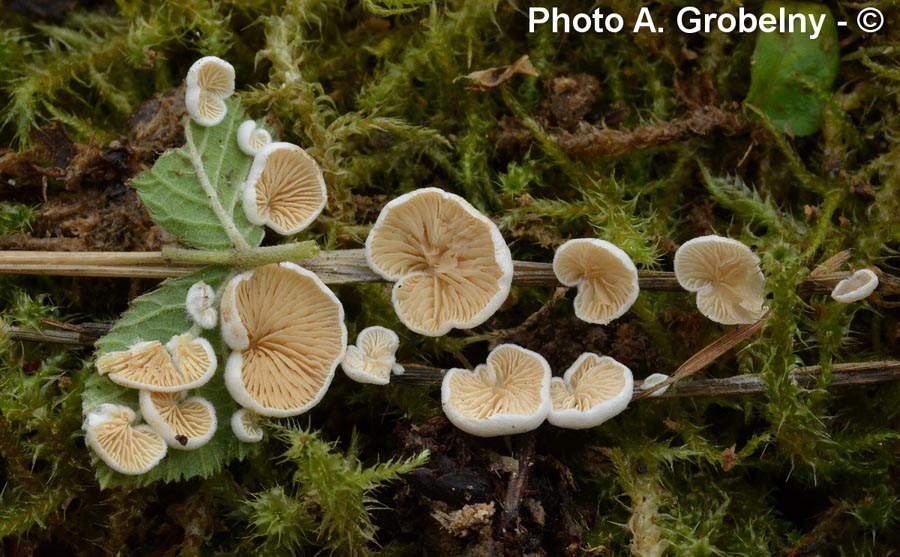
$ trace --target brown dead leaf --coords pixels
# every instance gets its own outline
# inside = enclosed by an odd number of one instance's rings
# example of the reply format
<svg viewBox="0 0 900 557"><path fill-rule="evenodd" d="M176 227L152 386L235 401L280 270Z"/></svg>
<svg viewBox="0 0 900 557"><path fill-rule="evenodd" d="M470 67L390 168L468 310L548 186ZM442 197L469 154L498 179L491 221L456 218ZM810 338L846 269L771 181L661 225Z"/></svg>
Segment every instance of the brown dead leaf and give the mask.
<svg viewBox="0 0 900 557"><path fill-rule="evenodd" d="M507 81L515 74L521 74L536 77L539 75L531 63L528 55L524 55L511 65L490 68L473 72L456 79L467 79L473 82L469 89L482 91L493 88Z"/></svg>

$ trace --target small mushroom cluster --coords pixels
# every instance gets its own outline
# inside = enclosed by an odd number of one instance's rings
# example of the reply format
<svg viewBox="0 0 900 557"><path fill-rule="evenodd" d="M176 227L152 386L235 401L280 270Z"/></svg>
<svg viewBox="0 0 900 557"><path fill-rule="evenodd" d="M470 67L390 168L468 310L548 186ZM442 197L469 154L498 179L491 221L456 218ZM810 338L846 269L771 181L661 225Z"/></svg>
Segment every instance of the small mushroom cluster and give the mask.
<svg viewBox="0 0 900 557"><path fill-rule="evenodd" d="M208 400L197 396L187 397L188 390L201 387L210 381L218 366L218 361L210 343L204 338L185 333L173 337L164 345L157 341L135 343L128 350L111 352L99 357L96 363L99 374L108 376L113 382L122 386L139 390L140 411L147 425L135 425L137 417L133 409L123 405L104 404L88 414L85 424L87 442L104 462L118 472L131 475L145 473L165 457L167 449L192 450L201 447L211 439L217 428L217 419L214 407Z"/></svg>
<svg viewBox="0 0 900 557"><path fill-rule="evenodd" d="M624 365L610 357L587 353L581 355L569 368L562 377L551 377L550 365L539 353L511 344L502 344L491 350L486 362L473 370L451 369L444 376L441 393L443 409L449 420L460 429L473 435L485 437L520 433L534 430L546 420L559 427L573 429L584 429L598 426L623 411L631 400L633 391L632 372Z"/></svg>
<svg viewBox="0 0 900 557"><path fill-rule="evenodd" d="M241 407L230 420L233 433L241 442L259 442L263 436L259 417L286 417L303 413L321 400L348 345L342 304L314 273L287 262L263 266L230 278L219 293L201 280L188 289L184 308L194 325L189 331L172 337L164 346L159 340L137 341L124 350L105 353L96 360L97 371L119 385L138 390L140 415L147 424L138 425L139 415L126 405L105 403L87 412L85 426L87 443L110 468L124 474L143 474L163 460L168 449L193 450L202 447L214 436L218 426L215 409L210 400L187 393L211 381L219 364L211 343L200 335L219 326L222 340L231 351L225 364L224 383L230 395ZM250 222L284 235L299 233L315 219L324 207L327 197L323 175L314 159L297 145L272 141L269 132L250 119L239 126L234 141L243 153L254 158L241 190L242 209ZM234 92L234 67L217 57L204 57L193 64L188 73L185 101L189 116L197 126L215 126L222 122L227 112L226 99Z"/></svg>
<svg viewBox="0 0 900 557"><path fill-rule="evenodd" d="M143 474L164 459L168 448L191 451L209 442L219 427L214 406L207 400L187 393L211 381L219 364L211 343L200 335L217 327L229 352L224 368L224 386L241 409L231 415L230 426L239 441L250 443L263 439L260 417L290 417L309 411L324 397L339 363L348 377L358 382L383 385L404 369L395 361L400 339L395 332L379 326L364 328L349 348L342 303L315 274L291 262L264 265L229 278L218 292L202 281L189 288L184 307L195 326L163 343L157 340L135 342L127 350L105 353L96 360L97 371L119 385L137 390L142 424L133 408L108 402L86 413L86 442L112 469L125 474ZM414 333L434 337L483 324L508 299L513 277L512 255L497 226L461 197L435 188L424 188L397 197L385 206L364 243L368 267L392 284L392 302L399 320ZM626 409L633 395L632 371L613 358L588 352L576 359L561 377L553 377L548 363L542 355L513 344L498 345L475 370L451 369L444 375L441 392L442 406L451 423L476 436L494 436L534 430L546 420L559 427L581 429L598 426ZM250 119L239 126L234 140L242 153L253 159L239 195L248 221L286 236L302 231L319 216L327 200L326 184L317 162L298 145L272 141L269 132ZM705 236L687 241L675 254L674 268L679 285L695 295L700 313L724 325L753 323L765 315L765 280L758 257L744 244L728 238ZM603 239L583 238L566 241L555 253L552 267L561 284L577 289L573 307L577 318L592 324L607 324L627 313L640 293L637 267L623 250ZM235 80L233 66L215 57L200 58L187 74L186 107L191 118L199 126L215 126L224 120ZM832 296L843 303L862 299L876 289L878 277L864 269L838 285ZM646 387L658 384L668 377L655 373L645 380Z"/></svg>

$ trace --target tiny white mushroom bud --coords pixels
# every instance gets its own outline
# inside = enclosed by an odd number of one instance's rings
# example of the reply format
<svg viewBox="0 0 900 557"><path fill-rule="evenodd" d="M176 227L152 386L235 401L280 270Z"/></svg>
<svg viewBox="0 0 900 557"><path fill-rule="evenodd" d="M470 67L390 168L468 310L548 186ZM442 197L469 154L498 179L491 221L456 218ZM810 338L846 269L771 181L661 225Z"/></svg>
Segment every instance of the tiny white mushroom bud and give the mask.
<svg viewBox="0 0 900 557"><path fill-rule="evenodd" d="M239 440L245 443L255 443L261 441L264 434L263 430L259 425L259 416L250 410L244 409L240 409L233 414L231 420L232 431Z"/></svg>
<svg viewBox="0 0 900 557"><path fill-rule="evenodd" d="M202 281L199 281L190 287L186 299L186 310L196 324L205 329L214 329L218 320L217 312L213 306L215 295L213 288Z"/></svg>
<svg viewBox="0 0 900 557"><path fill-rule="evenodd" d="M642 384L644 390L654 387L668 379L668 375L660 373L654 373L645 378ZM669 386L668 385L655 391L648 396L655 397L663 395L668 390Z"/></svg>
<svg viewBox="0 0 900 557"><path fill-rule="evenodd" d="M258 126L254 120L247 120L240 125L237 132L237 141L240 148L245 154L252 156L256 155L262 148L272 142L272 138L268 131Z"/></svg>
<svg viewBox="0 0 900 557"><path fill-rule="evenodd" d="M875 291L879 284L878 276L871 269L860 269L847 278L839 282L832 291L831 296L835 301L842 303L851 303L865 299Z"/></svg>

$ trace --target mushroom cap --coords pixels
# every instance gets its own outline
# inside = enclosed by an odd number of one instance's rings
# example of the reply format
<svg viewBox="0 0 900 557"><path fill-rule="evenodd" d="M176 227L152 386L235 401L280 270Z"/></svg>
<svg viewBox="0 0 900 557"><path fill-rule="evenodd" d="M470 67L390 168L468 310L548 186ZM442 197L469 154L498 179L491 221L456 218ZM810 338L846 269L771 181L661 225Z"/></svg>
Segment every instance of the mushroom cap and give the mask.
<svg viewBox="0 0 900 557"><path fill-rule="evenodd" d="M495 347L487 357L486 363L476 367L474 371L455 368L450 370L444 375L441 392L443 409L449 420L458 428L473 435L484 437L521 433L536 429L545 420L550 409L550 385L551 371L548 363L540 354L512 344L505 344Z"/></svg>
<svg viewBox="0 0 900 557"><path fill-rule="evenodd" d="M218 321L218 315L213 305L215 297L215 293L212 287L202 281L198 281L189 288L186 298L186 310L194 322L204 329L214 329Z"/></svg>
<svg viewBox="0 0 900 557"><path fill-rule="evenodd" d="M643 381L642 386L645 390L661 383L669 378L668 375L660 373L655 373L646 377ZM665 386L649 395L651 397L657 397L663 395L668 390L669 386Z"/></svg>
<svg viewBox="0 0 900 557"><path fill-rule="evenodd" d="M174 336L164 347L159 341L139 342L133 345L127 350L107 353L97 359L96 366L100 375L107 374L113 382L125 387L162 392L175 392L198 387L207 383L215 372L217 365L217 359L208 341L186 334Z"/></svg>
<svg viewBox="0 0 900 557"><path fill-rule="evenodd" d="M85 424L86 442L109 467L122 474L131 475L143 474L158 464L167 453L167 444L149 425L133 425L136 419L135 413L130 407L112 404L102 404L97 410L88 414Z"/></svg>
<svg viewBox="0 0 900 557"><path fill-rule="evenodd" d="M399 346L399 339L395 331L379 326L373 326L364 329L358 334L356 345L349 346L342 362L342 367L347 376L356 382L383 385L390 383L391 374L396 362L395 354Z"/></svg>
<svg viewBox="0 0 900 557"><path fill-rule="evenodd" d="M758 321L764 314L765 278L760 268L760 260L747 246L736 240L711 235L695 238L683 244L675 253L674 266L676 278L681 286L688 291L697 293L697 307L704 316L718 323L726 325L739 324L748 324Z"/></svg>
<svg viewBox="0 0 900 557"><path fill-rule="evenodd" d="M256 155L261 149L272 142L272 138L268 131L261 127L253 120L245 120L239 127L237 133L237 141L240 149L246 154L252 156Z"/></svg>
<svg viewBox="0 0 900 557"><path fill-rule="evenodd" d="M217 427L217 419L214 407L209 401L201 397L187 397L186 392L160 393L142 390L139 395L140 410L144 419L165 441L171 448L181 450L194 450L206 444L215 434Z"/></svg>
<svg viewBox="0 0 900 557"><path fill-rule="evenodd" d="M639 293L638 272L631 258L622 250L610 242L598 239L585 238L566 241L556 252L553 261L553 269L560 282L566 286L578 288L574 302L576 317L586 322L604 325L621 316L633 305Z"/></svg>
<svg viewBox="0 0 900 557"><path fill-rule="evenodd" d="M227 112L227 108L224 102L234 91L235 85L235 70L231 64L215 56L208 56L199 59L189 69L186 79L186 87L185 105L191 117L201 126L214 126L221 122Z"/></svg>
<svg viewBox="0 0 900 557"><path fill-rule="evenodd" d="M831 296L834 300L843 303L851 303L865 299L875 291L879 284L879 279L876 273L869 269L860 269L855 272L849 277L840 281L832 291Z"/></svg>
<svg viewBox="0 0 900 557"><path fill-rule="evenodd" d="M574 429L584 429L598 426L620 413L628 406L633 394L633 377L629 368L612 358L591 353L584 353L569 367L562 378L554 377L551 382L550 393L552 404L548 417L550 423L559 427Z"/></svg>
<svg viewBox="0 0 900 557"><path fill-rule="evenodd" d="M513 274L512 256L496 225L459 196L434 188L424 188L403 195L388 203L379 216L366 241L366 258L371 269L385 279L395 282L392 293L393 305L400 320L412 331L429 336L440 336L455 328L471 328L483 323L502 305L510 291Z"/></svg>
<svg viewBox="0 0 900 557"><path fill-rule="evenodd" d="M242 408L234 413L231 418L231 424L232 430L235 435L241 442L248 443L255 443L261 441L264 434L263 430L258 424L258 415L246 409Z"/></svg>
<svg viewBox="0 0 900 557"><path fill-rule="evenodd" d="M343 307L337 298L315 274L292 263L284 262L260 267L237 276L230 281L224 290L220 309L223 339L233 351L226 364L225 381L227 389L236 402L262 416L285 417L301 414L316 405L324 395L345 352L347 339Z"/></svg>
<svg viewBox="0 0 900 557"><path fill-rule="evenodd" d="M295 145L284 142L274 142L262 147L256 154L243 188L242 199L244 212L251 223L261 226L265 225L281 235L294 234L301 231L316 219L324 208L327 198L325 181L318 164L306 151Z"/></svg>

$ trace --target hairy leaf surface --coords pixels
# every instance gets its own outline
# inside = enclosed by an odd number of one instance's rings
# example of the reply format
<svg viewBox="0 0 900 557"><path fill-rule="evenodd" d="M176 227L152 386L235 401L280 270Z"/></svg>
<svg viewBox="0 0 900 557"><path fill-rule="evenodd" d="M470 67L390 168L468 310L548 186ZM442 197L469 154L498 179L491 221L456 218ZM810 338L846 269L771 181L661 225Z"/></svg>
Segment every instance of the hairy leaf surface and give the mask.
<svg viewBox="0 0 900 557"><path fill-rule="evenodd" d="M153 220L188 246L204 249L225 249L233 246L224 226L213 207L213 203L202 186L192 161L190 145L186 144L180 148L168 151L158 158L152 169L137 176L132 182L151 213ZM240 204L240 188L249 171L253 158L243 153L237 143L237 129L246 116L238 101L228 99L228 113L220 124L210 127L199 126L193 121L189 123L194 144L210 183L217 193L225 215L232 219L237 230L252 247L260 244L265 230L248 222Z"/></svg>

